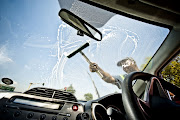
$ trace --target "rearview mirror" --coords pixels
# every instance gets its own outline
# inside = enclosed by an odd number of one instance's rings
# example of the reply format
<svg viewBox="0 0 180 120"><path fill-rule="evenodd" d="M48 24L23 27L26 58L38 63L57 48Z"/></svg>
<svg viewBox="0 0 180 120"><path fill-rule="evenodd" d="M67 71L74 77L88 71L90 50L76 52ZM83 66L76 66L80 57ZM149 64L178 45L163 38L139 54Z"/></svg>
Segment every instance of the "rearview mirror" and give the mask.
<svg viewBox="0 0 180 120"><path fill-rule="evenodd" d="M82 19L77 16L71 12L67 10L63 9L61 9L59 13L60 18L66 23L73 27L74 28L78 30L78 35L83 36L85 34L90 37L98 41L101 41L102 39L102 35L100 31L99 31L88 23L86 22Z"/></svg>

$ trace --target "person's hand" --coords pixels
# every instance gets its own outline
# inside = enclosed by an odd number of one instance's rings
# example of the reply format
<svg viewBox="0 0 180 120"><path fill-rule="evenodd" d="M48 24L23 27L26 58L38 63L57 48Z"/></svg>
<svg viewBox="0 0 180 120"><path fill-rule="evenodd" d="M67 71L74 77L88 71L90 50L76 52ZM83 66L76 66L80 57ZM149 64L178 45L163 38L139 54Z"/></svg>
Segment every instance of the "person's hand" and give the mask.
<svg viewBox="0 0 180 120"><path fill-rule="evenodd" d="M97 72L98 70L98 65L95 63L91 63L89 67L90 71L93 72Z"/></svg>

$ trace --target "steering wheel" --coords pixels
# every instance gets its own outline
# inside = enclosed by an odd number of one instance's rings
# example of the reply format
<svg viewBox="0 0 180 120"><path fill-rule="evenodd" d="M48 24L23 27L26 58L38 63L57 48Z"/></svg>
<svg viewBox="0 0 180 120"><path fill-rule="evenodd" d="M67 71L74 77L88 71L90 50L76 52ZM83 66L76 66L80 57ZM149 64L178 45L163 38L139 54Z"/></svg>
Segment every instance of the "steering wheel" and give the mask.
<svg viewBox="0 0 180 120"><path fill-rule="evenodd" d="M180 96L180 88L174 85L167 82L162 79L150 74L142 72L133 72L129 74L128 74L122 83L122 98L125 111L128 118L128 120L142 120L155 119L153 118L160 119L167 119L167 120L172 118L175 119L180 116L179 115L180 109L180 105L178 105L171 101L166 91L164 89L169 90L176 95ZM132 86L132 81L136 79L140 79L144 81L150 81L148 85L149 85L148 88L149 86L146 96L144 96L148 99L145 101L144 101L137 97L137 96L134 92ZM161 102L159 107L159 109L157 105L155 109L153 102L155 102L152 99L159 97L166 101L164 105L163 102ZM155 101L156 102L157 102L157 98ZM150 105L151 103L151 107L150 109ZM159 111L161 112L159 115ZM154 109L153 110L153 111L150 110ZM156 117L159 116L159 118ZM158 93L157 91L158 89Z"/></svg>
<svg viewBox="0 0 180 120"><path fill-rule="evenodd" d="M129 74L128 74L122 83L122 97L124 108L126 112L128 119L129 120L147 120L147 115L146 117L147 113L144 110L142 104L139 104L143 102L144 101L140 100L134 92L132 86L132 81L136 79L141 79L145 81L146 80L151 80L152 77L156 77L155 76L147 73L141 72L133 72ZM144 104L146 104L145 102Z"/></svg>

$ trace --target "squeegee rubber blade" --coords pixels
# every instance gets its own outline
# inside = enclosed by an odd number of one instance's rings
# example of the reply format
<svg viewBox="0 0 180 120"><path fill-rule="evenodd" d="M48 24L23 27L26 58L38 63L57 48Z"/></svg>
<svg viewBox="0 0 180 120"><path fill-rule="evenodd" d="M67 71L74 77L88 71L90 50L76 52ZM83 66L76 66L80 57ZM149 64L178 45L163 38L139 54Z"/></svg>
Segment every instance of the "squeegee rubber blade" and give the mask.
<svg viewBox="0 0 180 120"><path fill-rule="evenodd" d="M89 46L89 43L86 43L80 47L68 55L67 57L70 58L72 57L79 52Z"/></svg>

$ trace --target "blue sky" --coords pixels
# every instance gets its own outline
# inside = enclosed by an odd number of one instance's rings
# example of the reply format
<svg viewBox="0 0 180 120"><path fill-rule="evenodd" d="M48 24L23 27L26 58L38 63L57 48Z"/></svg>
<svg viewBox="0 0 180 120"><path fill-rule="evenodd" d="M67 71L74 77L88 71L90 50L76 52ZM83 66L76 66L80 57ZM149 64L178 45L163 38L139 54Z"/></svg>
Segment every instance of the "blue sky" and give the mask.
<svg viewBox="0 0 180 120"><path fill-rule="evenodd" d="M30 82L35 83L45 83L45 87L48 87L58 89L62 89L72 84L76 91L76 96L81 99L85 93L89 92L93 94L95 99L96 97L89 73L97 86L101 96L110 93L117 91L119 91L116 86L106 83L100 79L98 75L89 71L88 64L79 53L70 59L69 60L63 53L72 51L88 41L90 41L90 46L83 50L90 60L97 63L106 71L113 75L124 74L123 70L115 65L119 60L128 57L133 57L136 61L139 67L144 63L145 58L153 55L166 37L169 31L168 29L163 28L143 23L139 21L135 21L125 17L116 15L105 25L101 28L99 28L103 35L103 40L99 42L93 40L88 37L81 37L76 35L76 31L61 21L58 15L60 8L58 0L1 0L0 3L0 79L4 77L8 77L15 81L15 83L16 91L24 91L28 89ZM42 86L41 84L30 86L33 87Z"/></svg>
<svg viewBox="0 0 180 120"><path fill-rule="evenodd" d="M1 77L9 77L14 80L18 83L25 82L25 84L17 90L28 88L28 82L41 82L42 76L47 77L51 68L49 66L53 65L53 63L50 63L51 60L55 62L56 58L49 58L50 54L54 54L53 46L55 46L57 41L57 30L62 21L58 18L58 13L60 9L59 5L57 0L53 2L50 0L41 1L33 0L2 0L0 6L0 39L1 52L3 56L3 64L0 63L1 67ZM42 71L40 75L38 71Z"/></svg>

